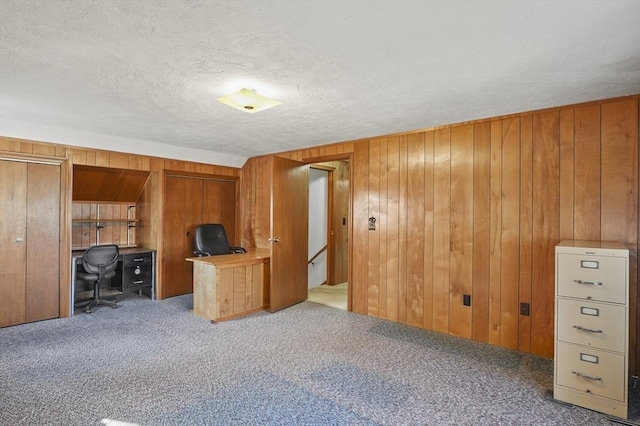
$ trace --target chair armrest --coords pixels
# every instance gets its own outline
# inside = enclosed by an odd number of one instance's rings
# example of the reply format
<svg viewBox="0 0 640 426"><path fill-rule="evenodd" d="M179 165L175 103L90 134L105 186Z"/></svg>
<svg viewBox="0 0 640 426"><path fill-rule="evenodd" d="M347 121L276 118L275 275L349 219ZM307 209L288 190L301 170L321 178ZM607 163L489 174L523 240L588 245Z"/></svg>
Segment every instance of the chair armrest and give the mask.
<svg viewBox="0 0 640 426"><path fill-rule="evenodd" d="M232 253L246 253L247 251L242 247L237 247L231 246L230 249Z"/></svg>
<svg viewBox="0 0 640 426"><path fill-rule="evenodd" d="M208 256L210 256L210 253L203 251L196 250L195 252L194 250L194 254L199 257Z"/></svg>

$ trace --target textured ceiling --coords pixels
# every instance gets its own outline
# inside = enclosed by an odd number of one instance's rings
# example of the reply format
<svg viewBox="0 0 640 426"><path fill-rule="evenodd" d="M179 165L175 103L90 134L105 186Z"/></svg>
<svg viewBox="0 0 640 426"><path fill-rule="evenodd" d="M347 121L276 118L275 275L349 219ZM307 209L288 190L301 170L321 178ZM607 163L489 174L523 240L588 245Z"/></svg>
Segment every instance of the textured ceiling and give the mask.
<svg viewBox="0 0 640 426"><path fill-rule="evenodd" d="M160 155L165 147L179 157L181 152L210 152L228 155L231 164L256 155L404 131L541 108L640 93L640 1L186 1L171 0L91 1L0 0L0 134L18 137L15 122L94 134L109 149L109 137L154 144ZM282 105L257 114L248 114L222 105L214 99L244 86L283 101Z"/></svg>

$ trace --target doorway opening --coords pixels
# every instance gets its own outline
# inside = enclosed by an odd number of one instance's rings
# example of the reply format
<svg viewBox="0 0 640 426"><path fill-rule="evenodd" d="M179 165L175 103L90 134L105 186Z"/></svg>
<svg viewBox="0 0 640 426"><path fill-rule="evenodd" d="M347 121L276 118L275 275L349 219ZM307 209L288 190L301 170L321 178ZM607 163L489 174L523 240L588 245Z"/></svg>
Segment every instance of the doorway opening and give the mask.
<svg viewBox="0 0 640 426"><path fill-rule="evenodd" d="M348 158L311 164L309 172L308 281L308 300L345 310L349 310L348 261L348 238L350 218L349 210L350 206L350 196L349 181L350 171Z"/></svg>

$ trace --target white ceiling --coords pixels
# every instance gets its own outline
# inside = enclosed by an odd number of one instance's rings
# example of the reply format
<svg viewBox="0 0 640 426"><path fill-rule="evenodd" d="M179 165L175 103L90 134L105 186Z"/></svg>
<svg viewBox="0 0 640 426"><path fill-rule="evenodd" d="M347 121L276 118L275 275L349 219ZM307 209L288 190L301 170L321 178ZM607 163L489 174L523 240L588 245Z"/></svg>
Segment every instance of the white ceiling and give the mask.
<svg viewBox="0 0 640 426"><path fill-rule="evenodd" d="M140 151L152 155L209 159L211 154L221 162L236 166L253 156L536 109L640 93L640 1L282 1L74 0L0 0L0 135L21 137L36 134L43 140L82 135L87 146L97 143L106 149ZM251 115L228 107L214 99L244 86L283 101L281 106ZM55 142L75 144L74 137Z"/></svg>

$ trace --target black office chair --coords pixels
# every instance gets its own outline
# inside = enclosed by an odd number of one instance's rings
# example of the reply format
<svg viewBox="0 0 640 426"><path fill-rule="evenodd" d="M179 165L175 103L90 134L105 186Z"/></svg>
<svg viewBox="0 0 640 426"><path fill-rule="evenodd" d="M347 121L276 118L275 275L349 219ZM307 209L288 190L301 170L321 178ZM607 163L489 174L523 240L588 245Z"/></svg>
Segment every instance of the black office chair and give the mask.
<svg viewBox="0 0 640 426"><path fill-rule="evenodd" d="M110 244L108 245L98 245L90 247L84 254L82 258L82 264L85 272L79 271L76 275L78 279L89 282L94 282L94 289L93 298L87 303L77 307L85 307L85 312L90 313L93 306L102 305L110 306L117 309L117 301L106 300L100 298L100 285L111 281L111 278L116 275L116 269L118 262L119 249L117 245Z"/></svg>
<svg viewBox="0 0 640 426"><path fill-rule="evenodd" d="M226 234L223 224L202 224L197 226L195 230L194 243L195 248L194 253L197 256L207 256L237 253L246 253L246 251L243 247L230 246Z"/></svg>

